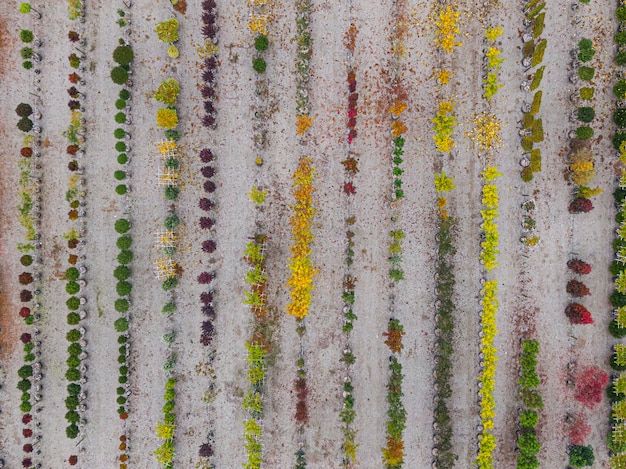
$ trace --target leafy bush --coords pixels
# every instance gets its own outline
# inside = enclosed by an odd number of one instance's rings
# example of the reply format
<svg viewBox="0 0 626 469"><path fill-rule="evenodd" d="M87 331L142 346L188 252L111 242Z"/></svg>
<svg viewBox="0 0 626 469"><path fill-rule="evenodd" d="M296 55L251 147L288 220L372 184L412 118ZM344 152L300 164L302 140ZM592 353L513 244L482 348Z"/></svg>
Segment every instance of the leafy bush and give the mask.
<svg viewBox="0 0 626 469"><path fill-rule="evenodd" d="M114 173L114 179L115 179L119 181L124 180L126 177L126 172L121 170L116 170Z"/></svg>
<svg viewBox="0 0 626 469"><path fill-rule="evenodd" d="M618 131L614 136L612 140L612 143L615 150L619 150L622 143L626 141L626 132L624 131Z"/></svg>
<svg viewBox="0 0 626 469"><path fill-rule="evenodd" d="M129 249L131 247L132 243L132 239L130 236L126 235L122 236L117 239L116 244L117 248L121 250Z"/></svg>
<svg viewBox="0 0 626 469"><path fill-rule="evenodd" d="M179 24L176 18L172 18L167 20L157 23L155 29L158 39L163 42L168 43L172 43L178 41L179 37L178 34L178 30Z"/></svg>
<svg viewBox="0 0 626 469"><path fill-rule="evenodd" d="M121 184L116 186L115 191L118 195L124 195L127 193L128 189L128 188L125 184Z"/></svg>
<svg viewBox="0 0 626 469"><path fill-rule="evenodd" d="M114 137L117 139L122 139L125 137L126 133L124 129L120 128L116 128L114 131Z"/></svg>
<svg viewBox="0 0 626 469"><path fill-rule="evenodd" d="M32 264L33 260L32 256L28 255L22 255L20 258L20 263L24 266L29 266Z"/></svg>
<svg viewBox="0 0 626 469"><path fill-rule="evenodd" d="M595 111L592 107L584 106L586 107L582 107L578 108L577 113L577 118L581 121L587 123L592 122L595 117Z"/></svg>
<svg viewBox="0 0 626 469"><path fill-rule="evenodd" d="M116 311L120 313L126 313L128 310L130 305L127 299L120 298L115 301L114 306Z"/></svg>
<svg viewBox="0 0 626 469"><path fill-rule="evenodd" d="M117 160L118 164L123 165L127 163L129 159L128 160L128 156L124 153L122 153L118 155Z"/></svg>
<svg viewBox="0 0 626 469"><path fill-rule="evenodd" d="M78 313L74 312L70 312L66 317L68 325L78 325L80 321L80 316Z"/></svg>
<svg viewBox="0 0 626 469"><path fill-rule="evenodd" d="M571 445L569 452L569 463L571 467L580 468L590 466L594 463L595 459L593 449L590 444L589 446Z"/></svg>
<svg viewBox="0 0 626 469"><path fill-rule="evenodd" d="M119 98L125 101L129 100L131 96L131 95L130 91L126 89L122 89L119 93Z"/></svg>
<svg viewBox="0 0 626 469"><path fill-rule="evenodd" d="M65 378L69 381L77 381L79 380L81 375L79 370L76 368L70 368L66 371L65 376Z"/></svg>
<svg viewBox="0 0 626 469"><path fill-rule="evenodd" d="M117 99L115 102L115 108L118 110L122 110L126 108L126 101L122 99Z"/></svg>
<svg viewBox="0 0 626 469"><path fill-rule="evenodd" d="M111 71L111 78L114 83L119 85L123 85L127 82L129 78L129 74L127 70L121 66L115 66Z"/></svg>
<svg viewBox="0 0 626 469"><path fill-rule="evenodd" d="M66 428L66 437L70 439L76 439L79 434L79 429L77 425L76 424L72 424L67 427Z"/></svg>
<svg viewBox="0 0 626 469"><path fill-rule="evenodd" d="M78 356L83 350L81 346L81 345L76 342L71 342L67 350L69 355L74 356ZM69 384L68 387L69 389Z"/></svg>
<svg viewBox="0 0 626 469"><path fill-rule="evenodd" d="M263 58L259 57L253 59L252 63L253 65L253 69L258 73L264 73L266 70L267 66L266 62Z"/></svg>
<svg viewBox="0 0 626 469"><path fill-rule="evenodd" d="M626 45L626 31L623 31L616 34L615 33L614 39L616 43L620 46Z"/></svg>
<svg viewBox="0 0 626 469"><path fill-rule="evenodd" d="M19 103L15 110L16 114L20 117L26 117L30 116L33 112L32 106L26 103Z"/></svg>
<svg viewBox="0 0 626 469"><path fill-rule="evenodd" d="M127 146L125 142L121 141L116 142L116 143L114 148L119 152L124 152L127 150Z"/></svg>
<svg viewBox="0 0 626 469"><path fill-rule="evenodd" d="M178 124L178 116L176 108L161 108L157 110L156 117L156 123L158 127L170 130L175 128Z"/></svg>
<svg viewBox="0 0 626 469"><path fill-rule="evenodd" d="M80 286L77 282L73 281L71 281L67 283L65 287L66 291L69 295L73 295L79 292L80 290Z"/></svg>
<svg viewBox="0 0 626 469"><path fill-rule="evenodd" d="M80 300L76 297L71 297L66 301L66 305L69 310L76 310L79 308L80 304Z"/></svg>
<svg viewBox="0 0 626 469"><path fill-rule="evenodd" d="M591 67L586 66L582 66L578 68L578 75L581 80L585 81L589 81L593 79L595 73L595 69Z"/></svg>
<svg viewBox="0 0 626 469"><path fill-rule="evenodd" d="M622 128L626 127L626 109L621 108L617 108L619 109L616 109L613 115L613 119L617 126Z"/></svg>
<svg viewBox="0 0 626 469"><path fill-rule="evenodd" d="M125 219L120 219L115 222L115 231L120 234L124 234L130 230L131 225L129 221Z"/></svg>
<svg viewBox="0 0 626 469"><path fill-rule="evenodd" d="M586 140L594 136L594 131L591 127L585 126L581 126L576 129L576 135L578 139L582 140Z"/></svg>
<svg viewBox="0 0 626 469"><path fill-rule="evenodd" d="M170 200L171 201L176 200L179 194L179 190L177 187L173 186L166 186L164 190L164 195L166 200Z"/></svg>
<svg viewBox="0 0 626 469"><path fill-rule="evenodd" d="M117 261L121 264L124 265L130 264L132 262L133 258L133 252L129 250L121 250L117 257Z"/></svg>
<svg viewBox="0 0 626 469"><path fill-rule="evenodd" d="M579 373L576 378L576 384L575 399L589 409L593 409L601 402L604 389L609 382L609 378L608 374L598 367L590 367Z"/></svg>
<svg viewBox="0 0 626 469"><path fill-rule="evenodd" d="M24 365L18 369L18 376L23 379L26 379L32 376L33 376L33 370L32 366L28 365Z"/></svg>
<svg viewBox="0 0 626 469"><path fill-rule="evenodd" d="M164 280L162 284L162 288L164 291L168 291L174 288L178 285L178 281L177 277L170 277L165 280Z"/></svg>
<svg viewBox="0 0 626 469"><path fill-rule="evenodd" d="M169 230L173 230L174 229L180 224L180 220L178 216L176 214L172 214L167 217L164 222L164 226Z"/></svg>
<svg viewBox="0 0 626 469"><path fill-rule="evenodd" d="M176 104L180 90L180 85L178 81L173 78L169 78L169 79L162 81L155 93L153 94L153 98L157 101L161 102L167 106L173 106Z"/></svg>
<svg viewBox="0 0 626 469"><path fill-rule="evenodd" d="M29 43L33 41L34 37L33 31L29 30L20 30L19 35L21 41L25 43Z"/></svg>
<svg viewBox="0 0 626 469"><path fill-rule="evenodd" d="M129 323L127 319L125 318L118 318L114 323L115 330L119 333L122 333L127 331L129 327Z"/></svg>
<svg viewBox="0 0 626 469"><path fill-rule="evenodd" d="M575 273L581 275L586 275L591 273L592 269L591 265L577 258L572 258L567 263L567 267Z"/></svg>
<svg viewBox="0 0 626 469"><path fill-rule="evenodd" d="M581 99L586 100L590 100L592 99L594 95L595 89L591 87L582 87L579 92Z"/></svg>
<svg viewBox="0 0 626 469"><path fill-rule="evenodd" d="M180 131L173 129L168 129L164 131L164 135L167 140L174 141L176 142L180 140L181 135Z"/></svg>
<svg viewBox="0 0 626 469"><path fill-rule="evenodd" d="M127 118L126 114L123 112L119 112L115 114L114 119L116 123L121 124L125 123Z"/></svg>
<svg viewBox="0 0 626 469"><path fill-rule="evenodd" d="M609 324L608 329L611 335L616 338L621 338L626 337L626 328L624 328L620 327L616 319L613 319Z"/></svg>
<svg viewBox="0 0 626 469"><path fill-rule="evenodd" d="M134 55L133 51L131 47L126 45L118 46L113 52L113 60L121 65L127 65L131 63L134 59Z"/></svg>
<svg viewBox="0 0 626 469"><path fill-rule="evenodd" d="M177 308L175 304L176 303L170 302L163 306L162 311L163 314L170 314L176 312Z"/></svg>
<svg viewBox="0 0 626 469"><path fill-rule="evenodd" d="M26 133L31 131L34 125L34 123L28 117L24 117L19 120L17 124L17 128L21 131Z"/></svg>
<svg viewBox="0 0 626 469"><path fill-rule="evenodd" d="M614 85L613 90L615 96L619 99L624 99L626 96L626 80L621 79Z"/></svg>
<svg viewBox="0 0 626 469"><path fill-rule="evenodd" d="M615 61L617 65L621 66L626 65L626 51L622 50L618 51L615 56Z"/></svg>
<svg viewBox="0 0 626 469"><path fill-rule="evenodd" d="M33 56L33 49L30 47L24 47L20 50L20 54L23 59L31 59Z"/></svg>
<svg viewBox="0 0 626 469"><path fill-rule="evenodd" d="M263 35L257 35L254 42L254 46L257 51L264 51L268 49L269 43L267 36Z"/></svg>
<svg viewBox="0 0 626 469"><path fill-rule="evenodd" d="M27 60L22 63L23 68L27 70L28 70L32 69L33 65L33 63L31 61Z"/></svg>
<svg viewBox="0 0 626 469"><path fill-rule="evenodd" d="M122 297L125 296L129 296L132 291L132 284L129 282L122 280L124 281L119 281L116 286L116 291L118 295Z"/></svg>
<svg viewBox="0 0 626 469"><path fill-rule="evenodd" d="M593 319L590 312L582 305L578 303L571 303L565 308L565 313L568 318L572 324L593 324Z"/></svg>
<svg viewBox="0 0 626 469"><path fill-rule="evenodd" d="M65 279L69 281L74 281L78 279L80 275L80 273L78 269L74 267L71 267L66 270L65 275Z"/></svg>
<svg viewBox="0 0 626 469"><path fill-rule="evenodd" d="M568 293L572 296L577 298L590 295L590 291L588 287L583 283L579 281L573 279L568 282L566 288L567 293Z"/></svg>

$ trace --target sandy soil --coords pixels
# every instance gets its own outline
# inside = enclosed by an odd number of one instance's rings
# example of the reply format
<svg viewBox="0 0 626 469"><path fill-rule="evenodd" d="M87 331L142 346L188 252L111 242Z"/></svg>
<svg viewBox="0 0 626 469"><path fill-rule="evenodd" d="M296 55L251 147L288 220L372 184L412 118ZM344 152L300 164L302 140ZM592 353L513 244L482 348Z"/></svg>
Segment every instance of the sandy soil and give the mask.
<svg viewBox="0 0 626 469"><path fill-rule="evenodd" d="M134 245L131 341L130 467L157 468L152 453L158 444L153 428L162 416L165 347L160 336L171 328L178 333L176 467L193 468L198 460L198 447L214 431L214 468L239 468L244 460L241 396L246 388L244 342L251 334L251 315L242 303L245 265L241 257L247 239L255 233L253 206L246 194L254 182L268 190L265 217L269 303L276 315L273 358L265 385L264 448L267 468L293 467L296 445L293 383L299 343L293 319L282 314L288 298L290 176L300 155L312 156L317 167L317 208L313 257L319 270L305 342L310 408L305 437L309 468L337 468L341 462L341 380L343 376L341 296L344 257L343 168L347 96L344 34L353 20L359 30L354 57L359 95L358 137L353 146L360 160L354 199L356 252L353 270L358 278L354 310L358 316L352 336L359 468L380 468L380 448L385 444L387 351L382 334L389 318L392 292L388 277L388 240L391 227L388 94L392 1L313 2L311 26L314 43L310 94L314 119L307 148L299 146L295 133L294 6L289 2L275 1L267 75L269 90L268 146L261 169L253 165L254 78L246 2L219 1L220 32L219 113L217 130L203 129L196 46L200 39L200 2L190 2L185 16L177 14L181 25L178 60L169 59L153 33L154 23L172 16L168 1L135 0L132 7L133 81L130 215ZM503 125L503 145L495 162L500 168L500 265L492 274L500 283L497 347L500 355L496 383L496 467L514 467L518 407L517 380L519 337L535 336L541 344L539 363L545 407L539 426L542 467L565 467L567 443L564 415L581 410L564 382L567 361L608 368L609 276L614 210L611 195L614 183L611 110L613 7L595 1L573 12L567 4L548 3L542 113L546 138L542 144L543 168L528 185L520 180L518 127L525 93L520 90L522 13L519 2L504 2L494 20L504 25L502 88L493 104ZM37 1L46 21L31 27L44 42L41 85L44 138L43 215L42 361L44 368L40 456L44 468L61 469L81 448L79 468L116 468L118 438L124 427L116 413L117 343L113 323L115 236L112 223L123 214L123 201L115 194L114 103L119 88L110 81L111 53L121 32L115 22L121 1L86 0L86 93L87 145L84 159L87 193L86 240L81 248L88 269L86 337L89 343L86 425L79 446L64 436L65 361L67 356L64 283L60 276L67 266L65 193L68 177L62 132L70 121L66 103L70 23L64 6ZM397 207L405 234L403 264L406 278L395 290L395 313L406 329L402 357L407 428L405 432L406 467L424 469L431 466L433 394L434 265L436 218L432 181L436 160L429 119L435 114L432 69L438 65L429 18L431 2L412 0L404 78L409 97L404 170L406 199ZM470 467L476 453L479 302L481 270L479 260L481 163L464 135L475 112L481 110L482 32L473 1L461 1L463 46L452 55L458 116L457 147L444 165L458 187L450 196L451 213L456 217L457 312L452 411L457 467ZM12 467L19 467L22 444L16 370L24 360L15 338L23 329L15 310L19 257L14 245L21 237L14 207L20 137L13 129L15 104L29 99L15 39L18 25L26 27L34 20L19 15L14 4L1 3L0 18L9 34L0 29L1 70L7 92L0 95L0 133L5 164L0 202L2 273L0 280L0 381L0 456ZM184 187L177 207L186 232L178 257L185 269L176 296L180 311L168 323L160 311L167 298L153 274L153 233L160 227L167 208L155 180L155 143L163 136L153 121L157 106L150 96L162 79L175 76L182 84L179 108L184 151ZM573 86L567 81L569 52L582 36L591 37L597 50L595 149L597 156L597 183L606 192L594 199L595 211L573 217L567 211L571 188L563 177ZM205 402L207 349L199 343L200 311L198 273L215 269L217 352L213 365L219 392L214 402ZM217 156L216 254L202 254L199 243L207 237L197 225L202 180L196 152L208 146ZM594 265L593 273L585 279L593 294L586 302L596 321L593 326L569 326L563 312L567 303L565 263L574 253ZM588 442L595 448L596 467L607 467L608 402L586 413L593 430ZM520 242L521 202L530 196L536 201L539 245L528 252Z"/></svg>

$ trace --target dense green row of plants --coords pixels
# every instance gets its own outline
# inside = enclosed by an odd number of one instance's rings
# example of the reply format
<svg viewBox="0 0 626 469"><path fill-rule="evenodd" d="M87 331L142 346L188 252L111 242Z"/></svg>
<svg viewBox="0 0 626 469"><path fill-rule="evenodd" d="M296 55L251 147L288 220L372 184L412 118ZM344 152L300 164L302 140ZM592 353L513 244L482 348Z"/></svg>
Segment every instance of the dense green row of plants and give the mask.
<svg viewBox="0 0 626 469"><path fill-rule="evenodd" d="M243 466L247 469L259 469L263 463L262 442L262 429L261 420L263 416L263 394L262 390L266 371L266 362L267 350L258 344L246 341L245 345L248 353L246 360L248 366L247 373L247 380L250 386L243 396L242 407L249 414L244 423L244 446L246 451L247 459Z"/></svg>
<svg viewBox="0 0 626 469"><path fill-rule="evenodd" d="M539 376L536 369L539 350L539 345L536 340L528 339L522 339L522 351L520 355L520 363L521 373L518 381L520 388L520 397L524 406L519 416L520 432L518 433L517 444L519 451L517 458L517 469L537 469L540 465L537 456L541 449L541 445L537 438L536 429L538 423L539 415L537 411L543 408L542 397L537 389L540 384Z"/></svg>
<svg viewBox="0 0 626 469"><path fill-rule="evenodd" d="M541 37L545 26L545 2L534 0L529 0L524 7L524 11L526 18L527 29L523 36L524 43L522 48L524 65L532 69L532 79L524 89L534 95L529 109L525 109L522 121L523 133L521 144L524 152L528 153L527 159L524 160L526 165L521 172L522 181L528 182L533 179L533 174L541 171L541 150L535 147L537 143L541 143L544 138L542 120L539 116L542 94L540 87L546 66L542 64L545 51L547 47L547 40Z"/></svg>

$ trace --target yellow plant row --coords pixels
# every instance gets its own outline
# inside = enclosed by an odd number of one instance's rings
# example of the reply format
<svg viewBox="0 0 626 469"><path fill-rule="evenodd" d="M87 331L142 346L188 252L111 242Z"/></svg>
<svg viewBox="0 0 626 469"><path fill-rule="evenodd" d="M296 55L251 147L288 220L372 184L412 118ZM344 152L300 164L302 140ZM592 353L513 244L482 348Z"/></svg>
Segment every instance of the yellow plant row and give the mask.
<svg viewBox="0 0 626 469"><path fill-rule="evenodd" d="M483 336L481 340L480 350L483 356L483 369L478 379L482 386L479 391L480 399L480 412L482 431L479 437L479 448L476 462L478 469L493 469L493 452L496 446L495 436L491 433L494 427L495 407L495 401L494 397L496 364L498 360L497 351L494 345L495 336L497 332L496 325L496 316L499 304L497 297L497 280L486 281L481 294L481 300L482 314L481 325Z"/></svg>
<svg viewBox="0 0 626 469"><path fill-rule="evenodd" d="M297 168L293 176L292 193L295 199L295 204L291 206L293 211L290 221L292 229L293 244L290 249L291 253L290 266L291 276L286 285L290 288L291 301L286 308L287 313L301 320L308 315L313 287L313 278L318 272L312 262L310 245L314 238L311 228L316 211L313 205L313 195L315 191L313 183L316 172L312 164L312 159L307 157L301 157Z"/></svg>
<svg viewBox="0 0 626 469"><path fill-rule="evenodd" d="M486 238L481 243L481 248L480 259L483 261L485 269L490 272L498 265L497 261L499 241L498 225L494 222L499 216L498 212L499 200L498 190L496 184L494 184L495 179L503 175L498 171L496 166L489 165L481 174L484 180L484 184L482 190L482 204L485 208L480 212L482 217L483 223L482 229Z"/></svg>
<svg viewBox="0 0 626 469"><path fill-rule="evenodd" d="M438 103L439 108L436 115L431 121L434 125L434 133L433 138L437 151L448 154L455 145L452 135L457 124L457 120L454 111L456 104L453 100L445 100Z"/></svg>
<svg viewBox="0 0 626 469"><path fill-rule="evenodd" d="M460 11L456 9L452 9L449 5L444 8L439 9L435 14L435 24L436 28L435 35L435 42L437 46L447 53L452 53L455 47L459 47L463 44L457 41L457 37L460 33L459 23Z"/></svg>

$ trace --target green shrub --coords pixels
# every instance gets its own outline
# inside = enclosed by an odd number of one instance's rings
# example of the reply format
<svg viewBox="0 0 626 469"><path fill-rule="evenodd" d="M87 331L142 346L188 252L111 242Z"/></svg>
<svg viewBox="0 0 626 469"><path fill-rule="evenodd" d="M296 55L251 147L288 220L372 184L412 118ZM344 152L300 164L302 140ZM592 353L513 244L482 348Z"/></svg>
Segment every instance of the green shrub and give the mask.
<svg viewBox="0 0 626 469"><path fill-rule="evenodd" d="M79 434L79 429L77 425L76 424L72 424L67 427L66 428L66 437L70 439L76 439Z"/></svg>
<svg viewBox="0 0 626 469"><path fill-rule="evenodd" d="M123 281L129 278L131 273L131 270L125 265L120 265L115 268L114 273L114 277L119 281Z"/></svg>
<svg viewBox="0 0 626 469"><path fill-rule="evenodd" d="M114 137L117 139L122 139L125 137L126 133L124 129L120 128L116 128L114 131Z"/></svg>
<svg viewBox="0 0 626 469"><path fill-rule="evenodd" d="M133 259L133 252L130 250L121 250L117 257L117 262L118 260L119 264L126 265L131 263Z"/></svg>
<svg viewBox="0 0 626 469"><path fill-rule="evenodd" d="M116 170L114 173L114 178L119 181L126 179L126 172L121 170Z"/></svg>
<svg viewBox="0 0 626 469"><path fill-rule="evenodd" d="M264 51L268 49L269 43L267 36L263 35L257 35L254 42L254 46L257 51Z"/></svg>
<svg viewBox="0 0 626 469"><path fill-rule="evenodd" d="M122 85L128 81L129 75L128 71L121 66L115 66L111 71L111 79L115 84Z"/></svg>
<svg viewBox="0 0 626 469"><path fill-rule="evenodd" d="M121 250L129 249L132 245L132 239L130 236L126 235L122 236L117 239L116 244L117 248Z"/></svg>
<svg viewBox="0 0 626 469"><path fill-rule="evenodd" d="M533 143L530 137L526 136L522 138L521 145L523 150L527 151L531 151L533 147Z"/></svg>
<svg viewBox="0 0 626 469"><path fill-rule="evenodd" d="M591 127L585 126L581 126L576 129L576 135L578 139L582 140L586 140L592 137L593 137L594 133L593 129Z"/></svg>
<svg viewBox="0 0 626 469"><path fill-rule="evenodd" d="M74 410L78 407L79 403L77 396L78 395L70 395L65 399L65 403L66 409L70 410L68 411Z"/></svg>
<svg viewBox="0 0 626 469"><path fill-rule="evenodd" d="M528 58L532 57L533 54L535 49L535 44L534 40L530 40L523 44L523 48L522 50L524 58Z"/></svg>
<svg viewBox="0 0 626 469"><path fill-rule="evenodd" d="M171 201L176 200L179 194L179 190L177 187L173 186L166 186L164 190L164 196L166 200L170 200Z"/></svg>
<svg viewBox="0 0 626 469"><path fill-rule="evenodd" d="M126 151L127 149L127 145L122 141L117 141L115 145L115 150L122 153Z"/></svg>
<svg viewBox="0 0 626 469"><path fill-rule="evenodd" d="M611 335L616 338L621 338L626 337L626 328L623 328L619 326L616 319L613 319L609 324L608 329Z"/></svg>
<svg viewBox="0 0 626 469"><path fill-rule="evenodd" d="M578 75L581 80L585 81L589 81L593 79L595 73L595 69L591 67L586 66L582 66L578 68Z"/></svg>
<svg viewBox="0 0 626 469"><path fill-rule="evenodd" d="M31 389L32 385L31 381L27 379L23 379L19 381L16 388L22 392L26 392Z"/></svg>
<svg viewBox="0 0 626 469"><path fill-rule="evenodd" d="M522 389L520 393L520 398L522 402L527 408L532 409L543 409L543 401L541 396L537 390L533 389Z"/></svg>
<svg viewBox="0 0 626 469"><path fill-rule="evenodd" d="M531 64L531 67L535 67L541 63L543 59L547 44L547 40L543 39L538 42L533 53Z"/></svg>
<svg viewBox="0 0 626 469"><path fill-rule="evenodd" d="M520 424L524 427L536 427L538 422L538 413L533 410L524 410L520 415Z"/></svg>
<svg viewBox="0 0 626 469"><path fill-rule="evenodd" d="M120 384L124 384L128 382L128 380L127 376L119 376L118 379L118 383Z"/></svg>
<svg viewBox="0 0 626 469"><path fill-rule="evenodd" d="M538 143L543 141L544 139L544 135L542 123L542 119L535 119L532 126L531 131L531 138L533 142L534 143Z"/></svg>
<svg viewBox="0 0 626 469"><path fill-rule="evenodd" d="M77 368L79 365L80 367L80 360L78 357L74 356L69 356L66 361L68 368Z"/></svg>
<svg viewBox="0 0 626 469"><path fill-rule="evenodd" d="M124 195L127 193L128 189L126 185L125 184L121 184L116 186L115 191L118 195Z"/></svg>
<svg viewBox="0 0 626 469"><path fill-rule="evenodd" d="M570 466L577 468L585 467L590 466L594 463L595 459L593 449L590 445L586 446L576 445L571 445L569 452L569 462Z"/></svg>
<svg viewBox="0 0 626 469"><path fill-rule="evenodd" d="M23 255L20 257L20 261L21 265L25 266L29 266L32 264L33 260L32 256L28 255Z"/></svg>
<svg viewBox="0 0 626 469"><path fill-rule="evenodd" d="M621 6L616 9L616 17L619 22L623 22L626 21L626 6Z"/></svg>
<svg viewBox="0 0 626 469"><path fill-rule="evenodd" d="M179 130L173 129L168 129L164 131L164 135L166 139L172 141L176 142L180 140L181 136L181 134Z"/></svg>
<svg viewBox="0 0 626 469"><path fill-rule="evenodd" d="M126 313L128 310L130 305L128 301L128 300L121 298L116 300L115 301L114 306L116 311L120 313Z"/></svg>
<svg viewBox="0 0 626 469"><path fill-rule="evenodd" d="M619 108L617 109L616 109L613 115L613 119L617 126L621 127L622 128L626 127L626 109Z"/></svg>
<svg viewBox="0 0 626 469"><path fill-rule="evenodd" d="M540 172L541 170L541 162L542 162L540 149L536 148L538 149L532 149L530 153L530 168L533 173L536 172Z"/></svg>
<svg viewBox="0 0 626 469"><path fill-rule="evenodd" d="M126 336L121 335L119 336L118 337L118 344L123 344L127 343L128 339Z"/></svg>
<svg viewBox="0 0 626 469"><path fill-rule="evenodd" d="M70 312L66 317L68 325L78 325L80 321L80 316L78 313L74 312Z"/></svg>
<svg viewBox="0 0 626 469"><path fill-rule="evenodd" d="M619 99L625 99L626 97L626 80L620 80L614 85L613 89L614 95Z"/></svg>
<svg viewBox="0 0 626 469"><path fill-rule="evenodd" d="M78 356L82 351L82 349L81 345L76 342L72 342L68 347L67 351L68 351L69 356L70 355Z"/></svg>
<svg viewBox="0 0 626 469"><path fill-rule="evenodd" d="M591 87L582 87L579 92L581 99L586 100L590 100L592 99L594 95L595 89Z"/></svg>
<svg viewBox="0 0 626 469"><path fill-rule="evenodd" d="M125 318L118 318L114 323L115 330L119 333L122 333L127 331L129 327L129 323L127 319Z"/></svg>
<svg viewBox="0 0 626 469"><path fill-rule="evenodd" d="M617 454L620 453L626 452L626 443L623 443L615 441L613 437L613 432L609 432L606 439L607 445L607 446L612 452Z"/></svg>
<svg viewBox="0 0 626 469"><path fill-rule="evenodd" d="M65 418L68 422L73 424L78 423L80 419L80 415L74 410L70 410L65 414Z"/></svg>
<svg viewBox="0 0 626 469"><path fill-rule="evenodd" d="M33 68L33 63L31 61L27 60L27 61L22 62L22 67L27 70L29 70Z"/></svg>
<svg viewBox="0 0 626 469"><path fill-rule="evenodd" d="M126 362L126 356L124 355L119 355L118 358L118 364L125 364Z"/></svg>
<svg viewBox="0 0 626 469"><path fill-rule="evenodd" d="M179 167L179 161L177 158L171 157L166 158L166 159L164 164L166 169L178 169Z"/></svg>
<svg viewBox="0 0 626 469"><path fill-rule="evenodd" d="M17 128L21 131L25 133L29 132L33 129L34 124L30 118L26 117L22 117L18 122L17 124Z"/></svg>
<svg viewBox="0 0 626 469"><path fill-rule="evenodd" d="M65 376L65 378L69 381L76 381L80 380L81 374L80 376L80 371L76 368L70 368L66 371Z"/></svg>
<svg viewBox="0 0 626 469"><path fill-rule="evenodd" d="M131 63L134 58L134 54L132 48L129 46L124 45L122 46L118 46L113 52L113 60L117 63L121 65L127 65Z"/></svg>
<svg viewBox="0 0 626 469"><path fill-rule="evenodd" d="M80 305L80 300L76 297L71 297L66 301L66 305L69 310L73 311L78 309Z"/></svg>
<svg viewBox="0 0 626 469"><path fill-rule="evenodd" d="M626 65L626 50L621 50L616 53L615 57L615 61L617 65L621 66Z"/></svg>
<svg viewBox="0 0 626 469"><path fill-rule="evenodd" d="M526 432L521 435L518 439L517 443L519 448L521 452L535 454L539 453L541 446L534 432Z"/></svg>
<svg viewBox="0 0 626 469"><path fill-rule="evenodd" d="M126 376L128 373L128 367L126 366L121 366L119 369L120 376L121 375Z"/></svg>
<svg viewBox="0 0 626 469"><path fill-rule="evenodd" d="M626 370L626 365L622 365L617 363L617 357L616 353L613 353L611 357L610 364L611 368L617 371L622 371Z"/></svg>
<svg viewBox="0 0 626 469"><path fill-rule="evenodd" d="M69 295L73 295L79 292L80 290L80 286L77 282L73 281L71 281L67 283L65 287L66 291Z"/></svg>
<svg viewBox="0 0 626 469"><path fill-rule="evenodd" d="M592 122L595 117L595 111L592 107L584 106L586 107L582 107L578 108L577 113L577 118L582 122L587 123Z"/></svg>
<svg viewBox="0 0 626 469"><path fill-rule="evenodd" d="M529 113L524 113L523 116L522 120L522 124L523 128L527 129L531 129L534 120L534 116Z"/></svg>
<svg viewBox="0 0 626 469"><path fill-rule="evenodd" d="M170 314L176 312L177 308L175 304L176 303L170 302L163 306L162 311L163 314Z"/></svg>
<svg viewBox="0 0 626 469"><path fill-rule="evenodd" d="M533 37L536 39L541 35L544 29L545 25L545 12L542 12L536 17L533 23Z"/></svg>
<svg viewBox="0 0 626 469"><path fill-rule="evenodd" d="M131 283L124 280L123 281L119 281L116 286L116 290L117 294L121 297L130 295L132 291L132 285Z"/></svg>
<svg viewBox="0 0 626 469"><path fill-rule="evenodd" d="M626 142L626 132L624 131L617 131L612 140L612 143L615 150L619 150L621 145L625 140Z"/></svg>
<svg viewBox="0 0 626 469"><path fill-rule="evenodd" d="M615 33L614 39L616 43L620 46L626 45L626 31L623 31L616 34Z"/></svg>
<svg viewBox="0 0 626 469"><path fill-rule="evenodd" d="M253 59L252 64L253 62L253 69L258 73L264 73L266 70L267 66L266 62L263 58L259 57Z"/></svg>
<svg viewBox="0 0 626 469"><path fill-rule="evenodd" d="M167 217L164 222L164 225L166 229L171 230L175 229L180 224L180 220L178 216L176 214L172 214Z"/></svg>
<svg viewBox="0 0 626 469"><path fill-rule="evenodd" d="M163 281L162 286L163 291L168 291L174 288L178 285L178 281L177 277L168 277L167 279Z"/></svg>
<svg viewBox="0 0 626 469"><path fill-rule="evenodd" d="M581 50L578 54L578 59L582 62L588 62L592 60L595 55L595 50L591 49L589 50Z"/></svg>
<svg viewBox="0 0 626 469"><path fill-rule="evenodd" d="M24 47L20 50L20 54L23 59L31 59L33 56L33 49L30 47Z"/></svg>
<svg viewBox="0 0 626 469"><path fill-rule="evenodd" d="M66 333L66 340L69 342L77 342L81 339L81 334L79 330L77 329L72 329Z"/></svg>
<svg viewBox="0 0 626 469"><path fill-rule="evenodd" d="M69 281L74 281L78 279L80 275L80 274L79 270L75 267L71 267L66 270L65 275L65 279Z"/></svg>
<svg viewBox="0 0 626 469"><path fill-rule="evenodd" d="M32 366L28 365L24 365L18 369L18 376L23 379L26 379L32 376L33 376L33 370Z"/></svg>
<svg viewBox="0 0 626 469"><path fill-rule="evenodd" d="M31 411L32 407L32 406L30 403L30 402L25 401L21 403L19 407L22 413L27 413Z"/></svg>
<svg viewBox="0 0 626 469"><path fill-rule="evenodd" d="M539 87L542 80L545 68L545 66L540 66L535 72L533 76L533 78L530 85L530 90L533 91Z"/></svg>
<svg viewBox="0 0 626 469"><path fill-rule="evenodd" d="M539 112L541 106L542 96L542 91L540 90L534 94L533 99L529 113L534 116L535 115Z"/></svg>
<svg viewBox="0 0 626 469"><path fill-rule="evenodd" d="M536 455L534 454L523 453L519 453L517 457L517 462L516 469L539 469L540 464Z"/></svg>
<svg viewBox="0 0 626 469"><path fill-rule="evenodd" d="M122 153L118 155L117 160L118 164L123 165L125 165L128 161L128 156L124 153Z"/></svg>
<svg viewBox="0 0 626 469"><path fill-rule="evenodd" d="M115 102L115 108L118 110L122 110L126 108L126 101L122 99L117 99Z"/></svg>
<svg viewBox="0 0 626 469"><path fill-rule="evenodd" d="M30 30L20 30L19 35L21 41L25 43L29 43L33 41L34 39L34 35L32 31Z"/></svg>
<svg viewBox="0 0 626 469"><path fill-rule="evenodd" d="M116 123L121 124L125 123L127 118L126 114L123 112L119 112L115 114L114 119Z"/></svg>
<svg viewBox="0 0 626 469"><path fill-rule="evenodd" d="M130 91L126 89L122 89L119 93L119 98L125 101L129 100L131 96L131 95Z"/></svg>
<svg viewBox="0 0 626 469"><path fill-rule="evenodd" d="M125 219L120 219L115 222L114 228L115 226L115 231L120 234L123 234L129 231L131 227L131 225L129 221Z"/></svg>
<svg viewBox="0 0 626 469"><path fill-rule="evenodd" d="M578 45L578 49L581 50L592 50L593 48L593 43L591 39L587 38L584 38L579 41Z"/></svg>

